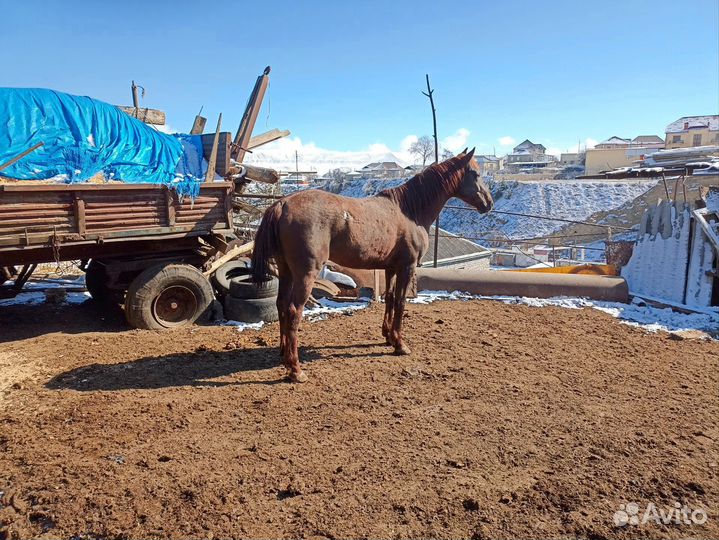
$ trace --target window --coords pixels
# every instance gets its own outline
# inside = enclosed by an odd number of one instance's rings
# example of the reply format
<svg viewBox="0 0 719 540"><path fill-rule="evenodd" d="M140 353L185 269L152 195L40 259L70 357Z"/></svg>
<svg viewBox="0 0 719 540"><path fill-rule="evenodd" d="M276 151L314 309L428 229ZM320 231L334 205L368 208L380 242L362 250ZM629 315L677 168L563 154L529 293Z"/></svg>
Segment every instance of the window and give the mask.
<svg viewBox="0 0 719 540"><path fill-rule="evenodd" d="M681 136L679 135L674 135L672 139L672 143L680 143L681 141Z"/></svg>
<svg viewBox="0 0 719 540"><path fill-rule="evenodd" d="M694 134L693 137L693 141L692 146L701 146L701 142L702 136L701 134Z"/></svg>

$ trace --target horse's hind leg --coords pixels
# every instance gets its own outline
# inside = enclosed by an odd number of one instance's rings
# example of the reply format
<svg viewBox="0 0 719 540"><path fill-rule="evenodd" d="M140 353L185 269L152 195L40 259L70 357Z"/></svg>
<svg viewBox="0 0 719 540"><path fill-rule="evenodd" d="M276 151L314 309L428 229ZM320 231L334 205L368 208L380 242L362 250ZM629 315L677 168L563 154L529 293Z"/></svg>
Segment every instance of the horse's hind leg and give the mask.
<svg viewBox="0 0 719 540"><path fill-rule="evenodd" d="M283 363L289 371L290 367L286 362L286 356L285 352L287 348L287 317L292 289L292 276L288 266L282 261L278 261L278 268L279 286L277 299L276 303L277 307L280 329L280 356Z"/></svg>
<svg viewBox="0 0 719 540"><path fill-rule="evenodd" d="M394 282L395 270L386 269L385 272L386 285L385 292L385 310L382 328L382 334L385 338L388 345L395 345L391 340L391 331L394 313Z"/></svg>
<svg viewBox="0 0 719 540"><path fill-rule="evenodd" d="M315 279L319 271L319 267L312 266L312 269L301 273L293 270L292 290L290 296L291 299L286 314L286 343L284 357L284 364L290 369L290 380L294 382L304 382L308 379L300 367L298 348L298 332L305 304L310 296Z"/></svg>
<svg viewBox="0 0 719 540"><path fill-rule="evenodd" d="M403 314L405 309L406 297L408 287L414 273L415 265L402 268L397 274L396 283L394 294L394 315L390 337L395 349L395 354L400 355L410 354L410 348L404 343L401 332Z"/></svg>

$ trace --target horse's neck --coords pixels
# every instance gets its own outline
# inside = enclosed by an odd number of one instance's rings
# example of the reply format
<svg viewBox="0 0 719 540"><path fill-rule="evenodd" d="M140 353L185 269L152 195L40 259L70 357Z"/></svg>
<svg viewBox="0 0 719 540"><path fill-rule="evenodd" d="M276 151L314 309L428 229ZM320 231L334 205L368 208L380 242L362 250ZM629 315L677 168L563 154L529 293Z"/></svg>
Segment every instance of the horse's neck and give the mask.
<svg viewBox="0 0 719 540"><path fill-rule="evenodd" d="M409 181L407 197L412 197L417 196L418 201L414 219L417 224L427 229L435 222L442 209L449 199L455 195L454 190L450 188L450 179L439 177L427 179ZM415 192L424 192L424 194L434 192L433 196L429 197L420 195ZM434 184L433 189L429 189L428 183Z"/></svg>

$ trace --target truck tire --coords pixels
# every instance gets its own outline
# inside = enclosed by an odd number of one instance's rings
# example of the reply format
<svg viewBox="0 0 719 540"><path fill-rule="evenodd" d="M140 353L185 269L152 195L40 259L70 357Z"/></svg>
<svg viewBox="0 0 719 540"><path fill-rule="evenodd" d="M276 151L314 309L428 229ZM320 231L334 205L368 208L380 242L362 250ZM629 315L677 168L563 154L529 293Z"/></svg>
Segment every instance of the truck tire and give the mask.
<svg viewBox="0 0 719 540"><path fill-rule="evenodd" d="M209 282L201 272L193 266L181 264L163 264L151 267L140 273L131 283L126 295L125 304L125 313L128 323L135 328L159 330L189 325L209 314L214 298L212 288Z"/></svg>
<svg viewBox="0 0 719 540"><path fill-rule="evenodd" d="M223 296L229 293L230 289L230 280L235 277L249 275L251 262L249 258L244 257L239 259L227 262L218 268L213 275L213 282L219 294Z"/></svg>
<svg viewBox="0 0 719 540"><path fill-rule="evenodd" d="M95 260L91 260L87 266L85 272L85 285L93 300L97 302L109 304L118 304L123 302L124 292L119 290L111 289L107 286L107 275L105 265Z"/></svg>
<svg viewBox="0 0 719 540"><path fill-rule="evenodd" d="M273 322L278 320L278 315L275 298L247 299L239 299L227 294L224 300L224 315L226 319L235 321L248 323L267 322Z"/></svg>
<svg viewBox="0 0 719 540"><path fill-rule="evenodd" d="M278 295L279 280L275 277L267 276L269 279L260 285L252 281L250 275L233 277L230 281L230 295L237 299L253 299L274 298Z"/></svg>

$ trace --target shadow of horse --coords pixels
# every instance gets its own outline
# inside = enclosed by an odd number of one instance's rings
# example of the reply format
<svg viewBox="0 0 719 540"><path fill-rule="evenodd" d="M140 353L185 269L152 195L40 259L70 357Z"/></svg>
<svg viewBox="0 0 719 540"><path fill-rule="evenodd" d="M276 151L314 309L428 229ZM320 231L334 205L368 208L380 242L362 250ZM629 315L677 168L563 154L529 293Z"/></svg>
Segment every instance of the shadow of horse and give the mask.
<svg viewBox="0 0 719 540"><path fill-rule="evenodd" d="M275 369L281 373L277 347L260 347L260 348L178 353L167 355L145 357L123 363L111 364L93 364L70 370L53 377L45 386L49 389L56 390L66 389L84 392L97 391L118 391L135 389L146 390L188 386L201 387L215 387L254 384L272 385L288 381L283 377L273 380L222 381L217 379L245 372L256 372ZM386 356L388 351L350 353L346 352L322 354L319 348L302 348L304 358L309 362L321 359ZM356 345L360 350L375 345L386 350L386 345L380 342ZM344 348L331 346L326 349Z"/></svg>

